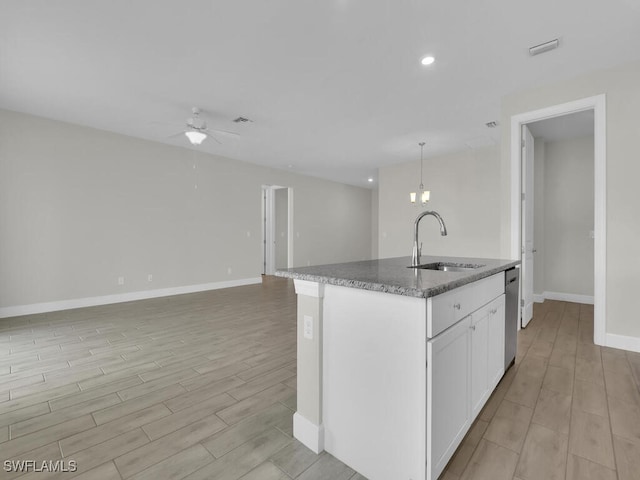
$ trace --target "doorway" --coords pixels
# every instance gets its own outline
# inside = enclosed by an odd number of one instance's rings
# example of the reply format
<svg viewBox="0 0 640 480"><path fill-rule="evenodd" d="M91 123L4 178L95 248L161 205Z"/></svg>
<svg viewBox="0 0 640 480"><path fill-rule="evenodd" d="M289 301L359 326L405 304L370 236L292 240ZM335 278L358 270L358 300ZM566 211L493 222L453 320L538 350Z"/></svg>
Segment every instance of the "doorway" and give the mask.
<svg viewBox="0 0 640 480"><path fill-rule="evenodd" d="M262 185L263 223L263 275L273 275L277 269L291 268L293 264L293 189L285 186L271 185Z"/></svg>
<svg viewBox="0 0 640 480"><path fill-rule="evenodd" d="M521 291L521 325L525 327L531 317L533 301L533 257L536 250L533 239L533 162L527 160L527 156L534 157L533 139L527 126L544 120L553 119L580 112L593 112L593 199L593 267L594 343L604 346L606 327L605 309L606 242L605 214L606 198L606 154L605 99L604 94L580 100L513 116L511 122L511 256L521 261L522 274Z"/></svg>

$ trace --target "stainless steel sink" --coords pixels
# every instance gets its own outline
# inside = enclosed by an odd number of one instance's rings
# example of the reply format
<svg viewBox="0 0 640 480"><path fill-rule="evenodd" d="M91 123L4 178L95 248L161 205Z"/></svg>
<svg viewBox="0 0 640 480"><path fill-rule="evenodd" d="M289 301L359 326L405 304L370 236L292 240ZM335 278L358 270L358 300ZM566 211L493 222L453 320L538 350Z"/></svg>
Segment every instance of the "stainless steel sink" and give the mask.
<svg viewBox="0 0 640 480"><path fill-rule="evenodd" d="M486 265L476 264L462 264L454 263L436 262L435 263L423 264L408 268L413 268L433 270L451 272L465 272L472 271L478 268L484 267Z"/></svg>

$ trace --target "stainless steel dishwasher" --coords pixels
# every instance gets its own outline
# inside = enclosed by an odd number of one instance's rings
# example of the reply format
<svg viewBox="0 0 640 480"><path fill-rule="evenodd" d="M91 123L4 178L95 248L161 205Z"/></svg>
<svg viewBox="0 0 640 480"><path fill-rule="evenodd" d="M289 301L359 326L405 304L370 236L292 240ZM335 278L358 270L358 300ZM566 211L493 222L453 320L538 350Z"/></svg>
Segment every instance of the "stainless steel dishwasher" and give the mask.
<svg viewBox="0 0 640 480"><path fill-rule="evenodd" d="M519 277L520 269L516 267L506 270L505 275L505 372L514 363L517 349L518 312L519 284Z"/></svg>

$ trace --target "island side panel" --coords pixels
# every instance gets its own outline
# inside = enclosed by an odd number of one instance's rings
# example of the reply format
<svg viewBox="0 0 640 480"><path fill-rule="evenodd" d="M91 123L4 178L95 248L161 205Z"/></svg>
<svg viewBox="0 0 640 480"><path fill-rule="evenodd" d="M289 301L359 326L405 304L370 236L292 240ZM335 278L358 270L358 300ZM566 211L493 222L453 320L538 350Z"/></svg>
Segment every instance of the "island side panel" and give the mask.
<svg viewBox="0 0 640 480"><path fill-rule="evenodd" d="M293 419L293 429L294 437L314 452L319 453L324 450L324 435L322 417L322 356L323 306L324 284L295 279L294 283L297 295L297 409Z"/></svg>
<svg viewBox="0 0 640 480"><path fill-rule="evenodd" d="M425 476L426 442L426 299L330 285L326 285L324 295L323 320L323 419L326 450L371 480L423 480Z"/></svg>

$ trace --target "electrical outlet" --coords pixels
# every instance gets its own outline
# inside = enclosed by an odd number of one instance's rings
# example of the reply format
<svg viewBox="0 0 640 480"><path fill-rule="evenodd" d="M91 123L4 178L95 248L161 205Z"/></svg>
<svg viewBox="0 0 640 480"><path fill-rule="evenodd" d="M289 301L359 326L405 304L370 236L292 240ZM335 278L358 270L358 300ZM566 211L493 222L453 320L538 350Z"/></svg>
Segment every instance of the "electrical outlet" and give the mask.
<svg viewBox="0 0 640 480"><path fill-rule="evenodd" d="M232 268L230 267L228 267L227 272L228 275L231 275L232 273Z"/></svg>
<svg viewBox="0 0 640 480"><path fill-rule="evenodd" d="M304 325L303 334L304 338L309 339L313 339L313 317L308 315L304 315Z"/></svg>
<svg viewBox="0 0 640 480"><path fill-rule="evenodd" d="M125 277L123 276L119 276L121 277L118 277L117 281L118 285L124 285L125 283Z"/></svg>
<svg viewBox="0 0 640 480"><path fill-rule="evenodd" d="M153 276L152 274L148 274L147 280L149 281L147 282L152 282L153 280Z"/></svg>
<svg viewBox="0 0 640 480"><path fill-rule="evenodd" d="M246 234L249 239L251 236L251 232L249 231L247 231Z"/></svg>

